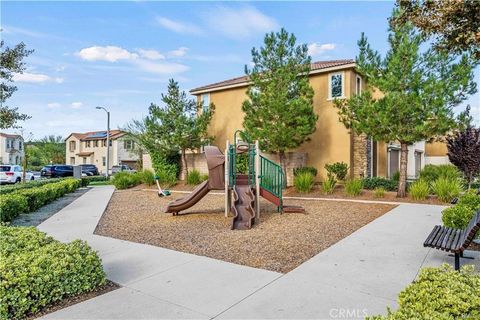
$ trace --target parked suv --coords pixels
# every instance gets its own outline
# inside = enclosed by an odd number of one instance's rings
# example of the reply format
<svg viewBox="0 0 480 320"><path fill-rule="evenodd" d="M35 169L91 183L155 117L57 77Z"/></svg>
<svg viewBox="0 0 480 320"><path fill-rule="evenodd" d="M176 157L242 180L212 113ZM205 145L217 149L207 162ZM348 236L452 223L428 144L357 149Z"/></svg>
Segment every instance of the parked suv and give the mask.
<svg viewBox="0 0 480 320"><path fill-rule="evenodd" d="M113 165L111 169L112 175L118 172L126 171L127 172L136 172L136 170L132 169L127 165Z"/></svg>
<svg viewBox="0 0 480 320"><path fill-rule="evenodd" d="M43 167L41 171L41 175L42 177L51 178L66 177L73 176L73 166L69 165L48 165Z"/></svg>
<svg viewBox="0 0 480 320"><path fill-rule="evenodd" d="M88 176L100 175L99 174L98 168L95 165L91 164L82 164L80 165L81 167L82 173L84 173Z"/></svg>
<svg viewBox="0 0 480 320"><path fill-rule="evenodd" d="M7 183L17 183L22 181L23 174L23 170L21 166L17 165L0 165L0 184ZM36 180L35 179L34 175L30 172L26 172L26 179L27 181L34 180Z"/></svg>

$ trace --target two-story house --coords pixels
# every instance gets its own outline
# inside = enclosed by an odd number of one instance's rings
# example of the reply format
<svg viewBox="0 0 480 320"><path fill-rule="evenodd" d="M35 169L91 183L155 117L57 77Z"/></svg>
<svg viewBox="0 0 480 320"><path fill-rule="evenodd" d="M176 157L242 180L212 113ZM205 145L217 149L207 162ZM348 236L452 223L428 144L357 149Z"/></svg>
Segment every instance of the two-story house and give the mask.
<svg viewBox="0 0 480 320"><path fill-rule="evenodd" d="M24 145L24 141L21 135L13 134L0 133L0 164L17 164L21 165L25 155Z"/></svg>
<svg viewBox="0 0 480 320"><path fill-rule="evenodd" d="M315 131L310 137L311 139L293 151L307 154L306 165L316 167L319 172L319 180L325 179L326 175L324 168L326 164L341 161L349 164L351 176L379 176L390 177L399 170L400 162L400 145L394 142L374 141L364 135L356 135L349 131L339 120L338 112L332 100L348 98L361 92L367 85L360 75L356 72L354 60L334 60L330 61L321 61L312 63L309 77L310 83L314 91L313 104L314 111L319 115ZM212 103L217 106L208 132L215 137L214 144L223 149L227 140L232 139L235 131L242 128L244 114L242 110L242 103L247 97L247 92L250 82L247 76L236 78L207 85L193 89L189 92L195 96L204 109ZM423 167L428 156L425 152L433 148L426 148L426 143L421 141L409 147L409 154L407 176L412 179L418 175L419 170Z"/></svg>
<svg viewBox="0 0 480 320"><path fill-rule="evenodd" d="M66 139L66 164L74 165L87 164L93 164L97 166L100 172L106 173L107 149L107 131L93 131L95 132L77 133L71 133ZM126 133L119 130L110 130L110 159L109 167L124 164L129 166L135 169L140 156L135 151L135 145L133 141L127 137Z"/></svg>

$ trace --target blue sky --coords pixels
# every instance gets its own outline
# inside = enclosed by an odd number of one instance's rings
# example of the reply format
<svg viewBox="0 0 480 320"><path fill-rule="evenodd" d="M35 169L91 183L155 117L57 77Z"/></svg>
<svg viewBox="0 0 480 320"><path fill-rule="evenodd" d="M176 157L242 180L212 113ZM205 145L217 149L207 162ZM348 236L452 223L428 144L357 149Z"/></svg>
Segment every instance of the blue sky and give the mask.
<svg viewBox="0 0 480 320"><path fill-rule="evenodd" d="M357 53L357 41L362 31L366 33L373 47L383 53L387 48L387 19L393 7L392 2L143 2L9 2L1 1L1 20L2 36L8 46L22 41L36 51L26 59L28 71L16 77L18 89L8 104L18 106L33 118L22 124L26 132L32 132L35 140L49 134L66 135L71 132L105 129L105 115L94 106L104 106L111 110L111 128L124 126L130 119L143 117L151 102L159 104L169 78L175 78L184 90L242 75L246 64L250 62L250 49L261 45L265 33L283 27L297 36L299 42L310 44L313 61L331 59L354 58ZM478 93L469 99L476 121L480 125L480 97ZM480 83L480 70L476 68L476 81Z"/></svg>

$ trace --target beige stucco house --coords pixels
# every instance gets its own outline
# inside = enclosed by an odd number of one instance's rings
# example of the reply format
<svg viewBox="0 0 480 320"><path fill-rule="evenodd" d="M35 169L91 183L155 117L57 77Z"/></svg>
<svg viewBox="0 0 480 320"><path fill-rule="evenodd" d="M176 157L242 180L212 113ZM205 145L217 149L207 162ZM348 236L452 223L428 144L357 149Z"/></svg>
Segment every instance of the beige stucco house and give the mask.
<svg viewBox="0 0 480 320"><path fill-rule="evenodd" d="M106 169L107 147L106 131L93 131L95 132L77 133L71 133L66 139L66 164L74 165L87 164L93 164L97 166L100 172L105 173ZM120 130L110 130L110 168L115 165L126 164L135 169L140 156L135 151L135 145L133 141L127 137L125 133Z"/></svg>
<svg viewBox="0 0 480 320"><path fill-rule="evenodd" d="M14 134L0 133L0 164L17 164L21 165L25 155L24 145L24 141L21 135Z"/></svg>
<svg viewBox="0 0 480 320"><path fill-rule="evenodd" d="M319 116L316 131L311 135L311 139L297 149L293 151L306 154L306 165L316 167L320 173L318 179L322 180L327 176L323 166L328 163L343 161L349 165L351 176L378 176L389 177L399 170L400 149L398 144L379 141L373 141L364 135L353 134L339 121L337 110L332 103L334 99L348 98L362 91L366 84L360 75L356 72L354 60L333 60L315 62L311 64L310 83L314 91L313 105L315 111ZM205 109L212 102L216 108L209 130L215 138L214 144L223 149L227 140L231 141L236 130L241 129L244 116L241 107L242 103L247 97L246 92L249 85L248 77L244 76L207 85L193 89L189 92L196 96L199 102ZM409 147L408 172L408 178L414 179L423 167L430 148L426 147L426 143L422 141Z"/></svg>

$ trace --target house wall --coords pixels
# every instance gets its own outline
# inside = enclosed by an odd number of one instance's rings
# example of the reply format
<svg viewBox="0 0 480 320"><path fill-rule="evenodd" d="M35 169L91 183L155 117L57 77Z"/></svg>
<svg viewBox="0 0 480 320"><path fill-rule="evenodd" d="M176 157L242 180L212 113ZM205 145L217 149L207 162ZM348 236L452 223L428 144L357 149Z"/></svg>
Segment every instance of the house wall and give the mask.
<svg viewBox="0 0 480 320"><path fill-rule="evenodd" d="M297 151L308 154L306 165L316 167L319 172L317 179L322 180L326 177L325 164L333 162L342 161L347 163L351 166L351 139L350 134L343 124L339 122L337 109L333 106L333 101L328 99L328 77L330 73L318 73L310 75L310 84L314 90L313 105L315 111L319 118L315 132L310 137L310 141L305 142L302 146L293 151ZM211 124L209 128L209 133L215 137L214 144L224 151L227 140L232 141L234 133L237 129L242 129L244 114L241 109L241 105L247 97L246 93L247 87L234 88L220 91L210 92L210 102L214 103L216 108ZM353 69L346 69L342 71L344 74L344 96L349 97L355 85L355 73ZM200 102L201 97L197 96Z"/></svg>
<svg viewBox="0 0 480 320"><path fill-rule="evenodd" d="M17 164L21 165L25 155L25 148L23 138L19 137L21 136L15 137L7 137L0 134L0 164ZM7 140L12 141L13 139L13 148L7 148Z"/></svg>

